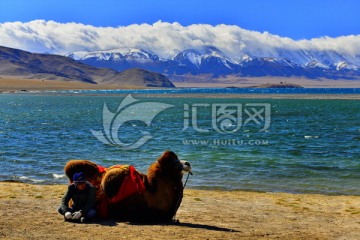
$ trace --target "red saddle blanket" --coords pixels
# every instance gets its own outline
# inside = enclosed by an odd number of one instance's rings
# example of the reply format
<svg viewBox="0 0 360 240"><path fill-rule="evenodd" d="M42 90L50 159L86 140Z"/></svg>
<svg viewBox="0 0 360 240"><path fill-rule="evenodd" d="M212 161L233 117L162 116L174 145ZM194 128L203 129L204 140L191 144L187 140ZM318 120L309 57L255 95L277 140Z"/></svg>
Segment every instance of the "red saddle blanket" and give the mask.
<svg viewBox="0 0 360 240"><path fill-rule="evenodd" d="M138 172L136 170L133 166L129 166L129 173L125 178L116 195L109 199L109 203L115 203L120 201L136 193L142 193L145 191L145 187L141 174Z"/></svg>
<svg viewBox="0 0 360 240"><path fill-rule="evenodd" d="M136 171L136 169L132 166L113 166L110 168L123 168L121 167L129 168L129 173L125 178L116 195L111 198L109 198L105 195L100 186L102 175L103 177L108 169L98 165L98 169L101 176L100 181L98 181L99 190L97 200L98 198L97 206L98 216L105 219L108 215L108 203L115 203L120 201L136 193L143 193L146 189L140 173Z"/></svg>

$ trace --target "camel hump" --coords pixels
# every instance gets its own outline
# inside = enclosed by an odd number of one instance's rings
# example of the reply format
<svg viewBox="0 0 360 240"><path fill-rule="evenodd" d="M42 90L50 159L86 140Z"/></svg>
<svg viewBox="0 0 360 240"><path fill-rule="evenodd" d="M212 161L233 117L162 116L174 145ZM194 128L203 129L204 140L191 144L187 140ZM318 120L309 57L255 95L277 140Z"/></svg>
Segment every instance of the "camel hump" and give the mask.
<svg viewBox="0 0 360 240"><path fill-rule="evenodd" d="M93 178L95 175L99 173L99 168L97 164L87 160L71 160L65 165L64 170L66 175L69 179L71 183L74 174L79 172L83 172L86 178L89 179Z"/></svg>
<svg viewBox="0 0 360 240"><path fill-rule="evenodd" d="M109 168L102 181L102 185L104 192L108 199L110 203L114 203L119 202L124 199L136 193L143 193L145 190L145 186L142 174L137 171L133 166L129 165L124 165L122 166L114 166Z"/></svg>

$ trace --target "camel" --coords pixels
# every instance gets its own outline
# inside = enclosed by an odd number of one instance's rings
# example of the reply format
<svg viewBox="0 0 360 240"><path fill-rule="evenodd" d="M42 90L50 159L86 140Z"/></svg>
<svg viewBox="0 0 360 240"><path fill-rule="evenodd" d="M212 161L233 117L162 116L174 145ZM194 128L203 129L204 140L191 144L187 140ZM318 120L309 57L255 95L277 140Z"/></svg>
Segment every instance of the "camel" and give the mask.
<svg viewBox="0 0 360 240"><path fill-rule="evenodd" d="M71 183L73 175L77 172L83 172L87 179L97 190L97 208L100 218L112 217L123 221L140 222L167 222L172 220L176 213L181 203L183 195L183 187L182 178L184 173L191 173L191 166L189 162L184 161L180 161L175 153L171 151L166 151L152 164L151 164L146 175L137 171L133 166L125 165L117 165L105 168L87 160L70 160L66 165L64 170Z"/></svg>

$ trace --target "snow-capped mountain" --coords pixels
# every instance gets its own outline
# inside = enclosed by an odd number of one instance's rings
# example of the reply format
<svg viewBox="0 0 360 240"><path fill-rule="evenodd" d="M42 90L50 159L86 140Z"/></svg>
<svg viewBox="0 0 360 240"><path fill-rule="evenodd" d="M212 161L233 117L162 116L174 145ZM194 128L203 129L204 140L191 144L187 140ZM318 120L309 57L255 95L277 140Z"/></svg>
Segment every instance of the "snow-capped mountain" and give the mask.
<svg viewBox="0 0 360 240"><path fill-rule="evenodd" d="M212 46L208 46L198 49L187 49L182 51L174 50L165 57L160 57L155 54L143 49L131 48L123 48L106 51L86 52L76 52L68 54L69 57L81 62L98 67L104 67L116 69L121 71L130 68L143 68L151 71L155 71L170 75L194 74L192 75L206 74L214 76L225 76L229 74L235 74L239 76L282 76L286 77L297 76L302 76L310 78L317 78L322 77L334 79L340 78L346 78L351 79L360 75L360 56L350 56L333 51L278 49L273 53L273 56L263 56L262 51L257 51L256 54L248 52L242 54L235 59L231 59L218 49Z"/></svg>
<svg viewBox="0 0 360 240"><path fill-rule="evenodd" d="M281 51L281 57L289 59L293 59L296 63L302 66L308 66L317 63L316 66L322 68L329 69L337 65L342 62L347 63L346 69L359 70L360 62L360 57L356 59L350 56L333 51L321 51L311 50L313 51L305 50L302 50L293 52L289 51Z"/></svg>
<svg viewBox="0 0 360 240"><path fill-rule="evenodd" d="M86 52L82 51L80 52L76 52L69 54L70 57L76 60L82 60L93 59L107 61L124 61L122 60L141 62L146 62L150 60L150 59L155 60L159 60L158 56L155 55L142 49L130 48L118 48L120 49L115 49L107 51Z"/></svg>
<svg viewBox="0 0 360 240"><path fill-rule="evenodd" d="M167 62L170 63L167 72L170 73L183 74L187 73L198 74L206 73L219 74L227 74L235 72L238 66L233 61L226 57L224 53L217 49L213 47L206 47L200 51L192 49L188 49L171 55Z"/></svg>
<svg viewBox="0 0 360 240"><path fill-rule="evenodd" d="M72 58L83 63L97 67L111 68L116 70L121 71L131 68L137 68L152 69L160 72L157 66L161 66L163 63L161 59L157 55L153 54L148 51L142 49L132 48L120 48L107 51L83 52L85 51L78 52L74 52L67 55L67 56Z"/></svg>

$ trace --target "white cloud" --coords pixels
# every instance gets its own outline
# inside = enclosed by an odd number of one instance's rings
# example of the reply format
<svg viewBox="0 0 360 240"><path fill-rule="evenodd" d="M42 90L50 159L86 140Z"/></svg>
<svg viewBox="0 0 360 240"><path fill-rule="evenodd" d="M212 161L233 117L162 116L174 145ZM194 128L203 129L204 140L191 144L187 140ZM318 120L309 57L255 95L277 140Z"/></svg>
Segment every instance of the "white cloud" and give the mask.
<svg viewBox="0 0 360 240"><path fill-rule="evenodd" d="M106 50L126 47L141 48L167 58L169 53L175 49L180 51L191 48L199 49L208 45L215 46L231 58L236 59L245 53L249 53L255 56L279 56L278 49L304 50L332 50L346 54L355 59L360 53L360 35L343 36L336 38L324 37L313 39L296 41L292 39L271 34L267 32L262 33L243 29L237 26L221 25L214 26L203 24L196 24L188 26L183 26L178 23L157 22L151 25L147 24L123 26L119 27L97 27L76 23L59 23L52 21L35 20L30 22L10 22L0 24L0 45L36 52L45 52L61 54L77 51L87 51Z"/></svg>

